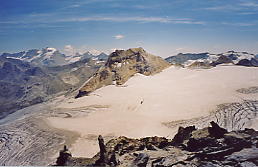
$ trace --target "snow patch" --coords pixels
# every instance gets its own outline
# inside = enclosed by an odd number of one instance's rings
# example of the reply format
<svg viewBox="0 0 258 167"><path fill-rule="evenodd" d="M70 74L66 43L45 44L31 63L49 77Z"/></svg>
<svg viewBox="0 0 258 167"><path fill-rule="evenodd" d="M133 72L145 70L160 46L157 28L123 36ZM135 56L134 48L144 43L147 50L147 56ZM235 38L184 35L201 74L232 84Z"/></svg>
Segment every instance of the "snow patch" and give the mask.
<svg viewBox="0 0 258 167"><path fill-rule="evenodd" d="M24 60L22 58L18 57L7 57L6 58L11 59Z"/></svg>
<svg viewBox="0 0 258 167"><path fill-rule="evenodd" d="M91 50L88 52L94 56L97 56L101 54L102 52L95 49Z"/></svg>
<svg viewBox="0 0 258 167"><path fill-rule="evenodd" d="M82 58L80 57L73 57L69 59L65 58L67 59L64 59L69 61L69 63L73 63L78 61Z"/></svg>

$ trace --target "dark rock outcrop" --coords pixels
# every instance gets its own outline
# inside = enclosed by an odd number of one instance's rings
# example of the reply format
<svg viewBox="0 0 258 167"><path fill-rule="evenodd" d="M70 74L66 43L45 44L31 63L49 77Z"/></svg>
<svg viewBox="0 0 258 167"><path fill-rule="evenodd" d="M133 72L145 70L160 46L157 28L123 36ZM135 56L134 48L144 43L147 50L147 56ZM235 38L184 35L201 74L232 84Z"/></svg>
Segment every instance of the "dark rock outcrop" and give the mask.
<svg viewBox="0 0 258 167"><path fill-rule="evenodd" d="M105 146L103 137L100 135L98 138L99 146L100 150L99 154L100 154L99 158L96 162L96 165L100 165L98 166L105 165L107 163L108 163L107 155L106 146Z"/></svg>
<svg viewBox="0 0 258 167"><path fill-rule="evenodd" d="M64 166L69 165L68 163L72 156L72 155L69 151L66 145L65 144L63 151L62 149L59 153L59 157L57 158L56 165L59 166Z"/></svg>
<svg viewBox="0 0 258 167"><path fill-rule="evenodd" d="M211 126L211 127L208 128L208 129L210 136L217 138L219 138L223 137L226 132L227 134L227 130L223 128L219 127L218 123L217 125L214 121L210 122Z"/></svg>
<svg viewBox="0 0 258 167"><path fill-rule="evenodd" d="M245 165L250 166L254 166L258 165L258 151L257 146L258 132L252 129L248 129L230 132L218 126L215 122L211 122L211 127L197 130L194 126L184 128L180 127L177 133L172 141L168 139L160 137L150 137L139 139L132 139L124 137L120 137L116 139L112 139L105 145L102 137L99 137L100 152L91 159L91 163L78 163L83 161L77 158L72 158L77 165L92 166L137 166L141 167L150 166L157 167L180 166L229 166L241 166ZM182 142L186 146L182 147Z"/></svg>
<svg viewBox="0 0 258 167"><path fill-rule="evenodd" d="M227 63L225 64L232 63L233 65L233 61L228 57L224 55L221 55L217 60L212 62L210 65L213 66L218 66L216 65Z"/></svg>
<svg viewBox="0 0 258 167"><path fill-rule="evenodd" d="M251 67L258 67L258 60L257 60L253 58L251 60L245 59L240 60L236 65L244 66Z"/></svg>
<svg viewBox="0 0 258 167"><path fill-rule="evenodd" d="M174 137L172 141L172 144L176 146L182 144L183 142L191 137L193 131L196 130L195 126L190 126L185 128L183 127L179 127L178 132Z"/></svg>

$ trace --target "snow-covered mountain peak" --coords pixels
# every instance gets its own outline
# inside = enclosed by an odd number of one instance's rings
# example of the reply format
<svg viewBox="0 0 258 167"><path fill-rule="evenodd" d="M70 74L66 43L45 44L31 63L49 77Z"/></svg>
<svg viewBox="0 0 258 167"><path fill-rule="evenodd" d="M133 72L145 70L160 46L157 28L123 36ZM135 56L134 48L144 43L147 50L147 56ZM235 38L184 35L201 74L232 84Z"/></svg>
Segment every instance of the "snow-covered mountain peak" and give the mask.
<svg viewBox="0 0 258 167"><path fill-rule="evenodd" d="M102 52L98 50L94 49L87 52L93 55L93 56L97 56L101 54Z"/></svg>
<svg viewBox="0 0 258 167"><path fill-rule="evenodd" d="M16 53L5 53L0 56L2 56L7 58L18 59L27 62L37 65L44 66L55 66L68 64L88 58L95 59L93 60L99 61L103 61L107 60L108 56L108 55L100 51L96 50L91 50L84 53L76 53L73 55L66 55L60 52L57 48L47 47L40 50L38 49L33 49Z"/></svg>
<svg viewBox="0 0 258 167"><path fill-rule="evenodd" d="M250 61L252 62L253 66L256 66L256 61L258 61L256 55L246 52L240 52L232 51L233 50L218 54L206 53L189 53L183 54L181 53L175 56L173 56L166 58L167 61L176 64L181 64L187 66L195 62L203 62L207 64L218 64L229 63L240 65L238 64L243 64L243 60L247 62Z"/></svg>
<svg viewBox="0 0 258 167"><path fill-rule="evenodd" d="M49 52L54 52L58 50L56 48L52 48L48 47L45 49Z"/></svg>

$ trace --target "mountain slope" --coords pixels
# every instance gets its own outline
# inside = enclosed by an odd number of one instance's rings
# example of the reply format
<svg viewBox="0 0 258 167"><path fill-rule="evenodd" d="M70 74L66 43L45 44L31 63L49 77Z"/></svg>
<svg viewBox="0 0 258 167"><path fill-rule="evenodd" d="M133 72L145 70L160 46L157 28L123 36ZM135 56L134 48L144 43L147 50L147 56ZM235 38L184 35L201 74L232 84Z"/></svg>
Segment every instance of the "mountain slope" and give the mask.
<svg viewBox="0 0 258 167"><path fill-rule="evenodd" d="M169 66L169 64L161 58L147 53L144 49L140 48L132 48L134 49L122 50L117 50L110 55L105 65L99 69L83 87L79 90L79 94L75 97L80 97L86 95L91 92L95 90L104 86L113 84L120 85L124 84L127 80L135 74L138 73L145 75L152 75L161 71Z"/></svg>
<svg viewBox="0 0 258 167"><path fill-rule="evenodd" d="M4 117L10 113L22 108L45 101L51 98L57 94L62 92L66 94L70 93L75 90L85 82L104 62L99 62L89 59L85 59L69 65L62 66L50 67L46 68L33 66L29 63L16 59L10 58L0 57L0 118Z"/></svg>
<svg viewBox="0 0 258 167"><path fill-rule="evenodd" d="M165 60L173 64L181 64L185 66L188 66L192 64L193 64L194 67L195 64L192 63L199 62L203 62L203 63L208 65L215 66L221 64L229 64L229 63L237 65L248 66L252 66L256 67L257 66L256 62L257 60L256 55L245 52L241 52L229 51L224 53L218 54L203 53L193 54L189 53L185 54L180 53L180 54L166 58ZM244 60L244 62L240 62L243 60Z"/></svg>
<svg viewBox="0 0 258 167"><path fill-rule="evenodd" d="M179 55L169 57L165 59L167 61L174 64L183 64L187 62L188 60L192 60L207 59L209 57L208 53L199 53L195 54L187 53L185 54L181 53L177 54Z"/></svg>

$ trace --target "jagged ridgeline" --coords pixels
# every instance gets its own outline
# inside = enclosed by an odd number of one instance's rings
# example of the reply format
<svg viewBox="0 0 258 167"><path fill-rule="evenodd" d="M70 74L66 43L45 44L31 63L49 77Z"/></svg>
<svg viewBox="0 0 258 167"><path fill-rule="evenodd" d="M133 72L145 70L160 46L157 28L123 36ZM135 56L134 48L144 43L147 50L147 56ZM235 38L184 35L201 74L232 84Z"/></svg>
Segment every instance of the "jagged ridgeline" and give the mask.
<svg viewBox="0 0 258 167"><path fill-rule="evenodd" d="M123 136L109 141L105 144L101 135L98 139L100 151L96 155L91 158L81 158L73 157L71 152L65 147L60 153L55 165L60 166L86 166L90 167L99 166L106 167L110 166L129 167L171 167L220 167L224 166L231 167L254 167L258 165L258 141L257 143L258 132L252 129L248 129L228 132L226 129L222 128L214 122L210 122L211 126L200 129L196 129L196 126L183 127L179 127L178 132L172 140L164 137L148 137L137 139L128 138Z"/></svg>
<svg viewBox="0 0 258 167"><path fill-rule="evenodd" d="M117 85L121 85L125 83L129 78L138 73L145 75L152 75L160 72L171 65L160 57L148 53L142 48L134 48L126 50L117 50L110 55L105 65L100 68L85 84L79 91L79 94L75 98L81 97L87 95L93 91L104 86L113 84Z"/></svg>

